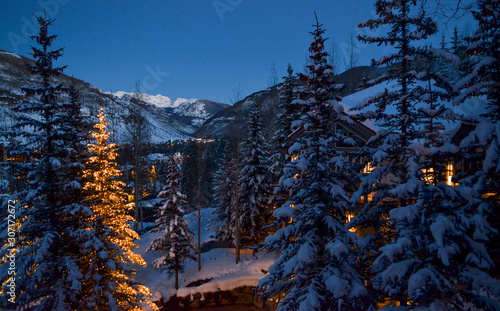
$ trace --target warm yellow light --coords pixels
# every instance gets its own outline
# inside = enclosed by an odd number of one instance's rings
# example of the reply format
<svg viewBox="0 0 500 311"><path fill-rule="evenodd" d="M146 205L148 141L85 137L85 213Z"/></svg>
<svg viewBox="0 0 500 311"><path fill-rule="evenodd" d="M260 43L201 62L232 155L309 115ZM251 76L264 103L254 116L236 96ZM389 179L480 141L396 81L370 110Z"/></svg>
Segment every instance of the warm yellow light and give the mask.
<svg viewBox="0 0 500 311"><path fill-rule="evenodd" d="M427 184L430 184L434 182L434 170L432 167L427 169L422 169L422 171L424 174L424 179Z"/></svg>
<svg viewBox="0 0 500 311"><path fill-rule="evenodd" d="M367 173L365 174L372 172L374 168L374 167L371 166L371 163L373 162L368 162L364 168L363 169L362 173Z"/></svg>
<svg viewBox="0 0 500 311"><path fill-rule="evenodd" d="M452 179L454 175L454 166L452 162L448 162L446 168L446 184L450 186L455 186L455 185L452 181Z"/></svg>

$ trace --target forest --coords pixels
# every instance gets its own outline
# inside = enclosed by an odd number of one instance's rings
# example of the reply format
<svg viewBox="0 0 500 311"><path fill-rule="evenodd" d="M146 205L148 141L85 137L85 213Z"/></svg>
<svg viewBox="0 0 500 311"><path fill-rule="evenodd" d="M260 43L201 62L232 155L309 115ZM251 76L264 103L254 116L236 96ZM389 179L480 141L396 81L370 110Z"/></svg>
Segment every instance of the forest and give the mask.
<svg viewBox="0 0 500 311"><path fill-rule="evenodd" d="M52 31L58 20L37 15L38 29L31 42L32 63L23 64L30 70L21 94L0 94L1 112L13 122L0 130L0 195L2 205L0 229L3 245L0 249L0 303L2 310L204 310L225 306L229 310L500 310L500 5L500 0L476 0L470 9L475 28L463 33L456 26L452 37L441 36L439 47L428 43L441 32L437 23L425 8L426 0L375 0L375 17L358 23L359 29L378 29L377 35L359 34L354 40L378 47L391 47L393 52L371 62L371 66L358 67L352 57L350 70L340 74L328 45L327 31L314 11L306 67L299 73L289 65L282 80L275 77L267 90L243 98L236 89L231 104L207 120L196 133L179 140L151 141L155 126L150 121L146 100L138 82L120 121L108 101L95 103L99 109L87 111L77 79L60 82L66 66L55 65L64 60L64 48L53 48L58 38ZM125 143L113 137L121 125ZM209 126L225 129L211 136ZM221 271L209 271L218 260Z"/></svg>

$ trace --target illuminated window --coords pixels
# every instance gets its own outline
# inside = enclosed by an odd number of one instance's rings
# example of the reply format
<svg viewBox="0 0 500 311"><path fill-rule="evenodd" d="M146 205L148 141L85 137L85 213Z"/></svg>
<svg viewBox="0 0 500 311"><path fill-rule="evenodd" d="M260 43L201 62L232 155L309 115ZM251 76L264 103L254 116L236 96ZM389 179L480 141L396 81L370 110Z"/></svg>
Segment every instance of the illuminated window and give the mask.
<svg viewBox="0 0 500 311"><path fill-rule="evenodd" d="M373 171L374 167L372 167L371 163L373 162L368 162L364 168L363 169L362 173L371 173Z"/></svg>
<svg viewBox="0 0 500 311"><path fill-rule="evenodd" d="M373 200L374 192L371 192L367 195L365 195L365 202L367 203L372 201Z"/></svg>
<svg viewBox="0 0 500 311"><path fill-rule="evenodd" d="M347 216L347 220L346 223L352 222L351 221L351 219L355 217L355 215L351 213L347 213L346 216ZM354 232L356 232L356 229L354 228L350 228L349 231Z"/></svg>
<svg viewBox="0 0 500 311"><path fill-rule="evenodd" d="M347 216L347 222L350 222L353 217L354 217L353 214L349 213L345 216Z"/></svg>
<svg viewBox="0 0 500 311"><path fill-rule="evenodd" d="M453 183L452 179L454 175L454 165L452 162L448 162L446 166L446 172L445 170L446 180L446 184L450 186L456 186L455 183Z"/></svg>
<svg viewBox="0 0 500 311"><path fill-rule="evenodd" d="M422 169L422 171L424 174L424 179L427 184L429 184L433 183L434 179L434 170L433 168L429 168L427 169Z"/></svg>
<svg viewBox="0 0 500 311"><path fill-rule="evenodd" d="M449 162L446 164L446 168L444 172L445 183L446 185L455 187L457 184L452 181L452 179L455 173L455 169L454 164L453 162ZM433 168L430 168L426 169L421 169L424 174L424 180L429 184L434 182L434 178L435 174Z"/></svg>

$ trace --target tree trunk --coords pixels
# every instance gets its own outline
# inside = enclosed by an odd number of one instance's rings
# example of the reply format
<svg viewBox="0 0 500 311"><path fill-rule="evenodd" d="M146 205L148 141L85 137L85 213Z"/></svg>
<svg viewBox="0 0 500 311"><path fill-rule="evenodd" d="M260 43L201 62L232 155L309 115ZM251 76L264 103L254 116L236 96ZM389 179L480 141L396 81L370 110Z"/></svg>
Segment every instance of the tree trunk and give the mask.
<svg viewBox="0 0 500 311"><path fill-rule="evenodd" d="M179 267L178 260L176 257L175 262L175 289L178 290L179 286L178 277Z"/></svg>
<svg viewBox="0 0 500 311"><path fill-rule="evenodd" d="M139 205L140 197L139 176L139 172L140 168L139 167L138 150L138 146L134 146L134 153L133 151L134 159L134 205L135 203L134 212L134 219L135 217L134 229L137 233L138 232L140 219L140 214Z"/></svg>
<svg viewBox="0 0 500 311"><path fill-rule="evenodd" d="M140 224L141 224L140 228L141 232L144 232L144 224L143 209L141 205L140 210Z"/></svg>
<svg viewBox="0 0 500 311"><path fill-rule="evenodd" d="M198 233L197 231L198 237L197 253L198 259L198 271L202 270L201 269L201 175L198 181L198 229Z"/></svg>
<svg viewBox="0 0 500 311"><path fill-rule="evenodd" d="M235 263L238 264L240 260L240 228L239 219L240 215L239 202L239 167L240 145L240 132L239 113L239 109L237 109L237 144L236 161L236 165L235 172L236 170L235 187L235 237L236 243L235 241L236 254Z"/></svg>

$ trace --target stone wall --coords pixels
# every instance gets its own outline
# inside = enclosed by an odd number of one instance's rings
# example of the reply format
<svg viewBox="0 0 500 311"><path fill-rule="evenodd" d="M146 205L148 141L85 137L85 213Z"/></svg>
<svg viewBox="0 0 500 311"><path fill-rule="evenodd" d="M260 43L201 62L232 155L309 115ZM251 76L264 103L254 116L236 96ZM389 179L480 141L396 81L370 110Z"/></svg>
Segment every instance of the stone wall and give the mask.
<svg viewBox="0 0 500 311"><path fill-rule="evenodd" d="M244 286L246 287L239 287L230 291L223 291L200 294L198 293L191 296L181 297L173 296L166 303L162 305L160 310L164 311L187 310L201 310L206 309L214 310L213 308L224 310L259 311L272 311L276 309L276 305L270 301L265 299L252 287Z"/></svg>

